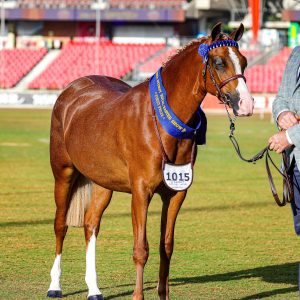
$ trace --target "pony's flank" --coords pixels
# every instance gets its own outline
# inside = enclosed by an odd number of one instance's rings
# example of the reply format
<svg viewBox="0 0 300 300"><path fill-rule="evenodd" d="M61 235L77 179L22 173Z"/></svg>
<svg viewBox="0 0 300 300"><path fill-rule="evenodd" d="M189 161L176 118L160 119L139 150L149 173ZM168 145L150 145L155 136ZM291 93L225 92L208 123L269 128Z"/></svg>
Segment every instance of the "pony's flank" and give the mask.
<svg viewBox="0 0 300 300"><path fill-rule="evenodd" d="M84 224L84 216L90 202L92 190L92 185L91 181L83 176L81 174L74 184L72 189L70 201L70 205L68 210L66 224L69 226L78 227L82 227Z"/></svg>

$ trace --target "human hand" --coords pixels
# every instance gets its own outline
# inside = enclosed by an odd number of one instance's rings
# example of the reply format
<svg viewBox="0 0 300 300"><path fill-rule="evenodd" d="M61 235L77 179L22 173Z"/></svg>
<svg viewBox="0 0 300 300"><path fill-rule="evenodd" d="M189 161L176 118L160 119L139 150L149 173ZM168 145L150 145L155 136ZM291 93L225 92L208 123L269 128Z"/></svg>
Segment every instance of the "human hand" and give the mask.
<svg viewBox="0 0 300 300"><path fill-rule="evenodd" d="M298 124L298 120L296 116L293 112L289 111L283 111L279 116L277 122L280 128L284 130L286 130L291 127Z"/></svg>
<svg viewBox="0 0 300 300"><path fill-rule="evenodd" d="M269 149L272 150L276 151L278 154L283 152L286 149L292 146L288 141L286 135L285 131L280 131L280 132L271 136L268 142L269 142Z"/></svg>

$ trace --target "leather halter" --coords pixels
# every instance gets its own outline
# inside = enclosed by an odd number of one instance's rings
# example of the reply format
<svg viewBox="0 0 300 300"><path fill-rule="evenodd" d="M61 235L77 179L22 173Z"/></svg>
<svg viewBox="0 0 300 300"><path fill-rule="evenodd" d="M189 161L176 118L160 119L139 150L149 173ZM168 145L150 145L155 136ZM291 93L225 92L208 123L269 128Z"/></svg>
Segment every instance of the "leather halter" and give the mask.
<svg viewBox="0 0 300 300"><path fill-rule="evenodd" d="M234 75L226 79L219 84L219 88L221 89L223 87L228 83L233 80L240 78L244 79L245 83L246 81L246 79L244 75L240 74L235 74L237 75Z"/></svg>
<svg viewBox="0 0 300 300"><path fill-rule="evenodd" d="M281 171L275 164L270 155L269 145L264 148L251 158L249 159L244 158L242 154L238 143L234 136L235 126L234 120L231 118L226 105L230 105L231 103L230 99L220 90L231 81L241 78L246 82L246 79L243 74L236 74L222 81L218 84L216 81L211 68L208 57L208 52L206 52L205 61L204 60L205 66L202 73L206 88L206 73L208 68L210 75L211 79L217 91L216 95L223 104L225 104L226 109L230 122L230 131L229 138L233 145L236 152L240 159L248 163L254 163L261 159L265 156L265 165L268 177L269 183L273 197L276 202L278 206L284 206L288 203L294 200L293 189L293 181L290 175L287 161L287 157L284 151L282 154L282 161L283 165ZM282 177L283 179L283 196L281 200L276 189L270 167L270 162L277 171Z"/></svg>
<svg viewBox="0 0 300 300"><path fill-rule="evenodd" d="M246 79L244 75L242 74L236 74L224 80L220 83L218 84L216 81L211 68L209 61L208 59L205 64L204 70L203 70L202 74L204 79L205 85L206 88L206 73L208 68L209 72L212 81L217 91L216 90L216 95L215 95L223 104L228 105L232 104L230 100L231 99L228 99L227 95L223 93L221 89L230 82L237 79L242 78L246 83Z"/></svg>
<svg viewBox="0 0 300 300"><path fill-rule="evenodd" d="M210 75L210 76L213 83L216 89L217 90L216 95L223 104L228 105L232 104L230 100L221 90L223 87L231 81L241 78L246 82L246 79L243 74L236 74L226 79L220 83L218 84L216 81L209 63L209 52L214 49L216 48L223 47L234 47L238 48L238 43L234 40L222 40L214 42L213 43L209 45L205 43L200 44L198 50L199 55L203 58L203 64L205 65L202 74L204 79L205 87L206 89L206 72L208 68Z"/></svg>

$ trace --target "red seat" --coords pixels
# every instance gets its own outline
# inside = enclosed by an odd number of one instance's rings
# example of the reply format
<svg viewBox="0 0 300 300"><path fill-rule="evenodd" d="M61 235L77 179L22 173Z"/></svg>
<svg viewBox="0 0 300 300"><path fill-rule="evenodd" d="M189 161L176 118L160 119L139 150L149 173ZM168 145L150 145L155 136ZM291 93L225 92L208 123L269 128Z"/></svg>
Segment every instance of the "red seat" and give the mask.
<svg viewBox="0 0 300 300"><path fill-rule="evenodd" d="M126 44L115 44L109 41L102 41L98 47L95 42L72 41L61 50L60 54L45 71L32 82L29 85L30 88L39 88L60 89L65 87L74 80L80 77L93 74L104 75L120 78L124 77L128 73L132 71L138 64L145 61L148 57L153 55L159 50L163 49L166 45L162 44L140 45ZM95 54L98 49L99 51L98 55ZM98 60L98 64L94 63Z"/></svg>
<svg viewBox="0 0 300 300"><path fill-rule="evenodd" d="M0 63L1 67L0 72L0 88L10 88L16 85L22 78L25 75L40 61L47 52L48 51L44 48L40 49L7 49L0 51Z"/></svg>
<svg viewBox="0 0 300 300"><path fill-rule="evenodd" d="M247 83L249 88L251 92L258 93L277 93L278 91L283 74L285 66L287 62L288 58L292 51L292 48L284 47L280 52L273 56L268 60L267 64L263 65L256 65L246 70L245 74L247 79Z"/></svg>

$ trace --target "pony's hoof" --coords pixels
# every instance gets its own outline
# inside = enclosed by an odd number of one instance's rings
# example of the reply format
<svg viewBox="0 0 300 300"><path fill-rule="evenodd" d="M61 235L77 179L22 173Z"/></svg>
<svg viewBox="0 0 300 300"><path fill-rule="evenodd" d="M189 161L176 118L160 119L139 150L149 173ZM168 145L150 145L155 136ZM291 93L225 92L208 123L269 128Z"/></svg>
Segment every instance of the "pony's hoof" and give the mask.
<svg viewBox="0 0 300 300"><path fill-rule="evenodd" d="M52 298L62 298L62 291L60 290L49 290L47 293L47 297Z"/></svg>
<svg viewBox="0 0 300 300"><path fill-rule="evenodd" d="M102 294L100 295L92 295L87 298L87 300L104 300L104 298Z"/></svg>

